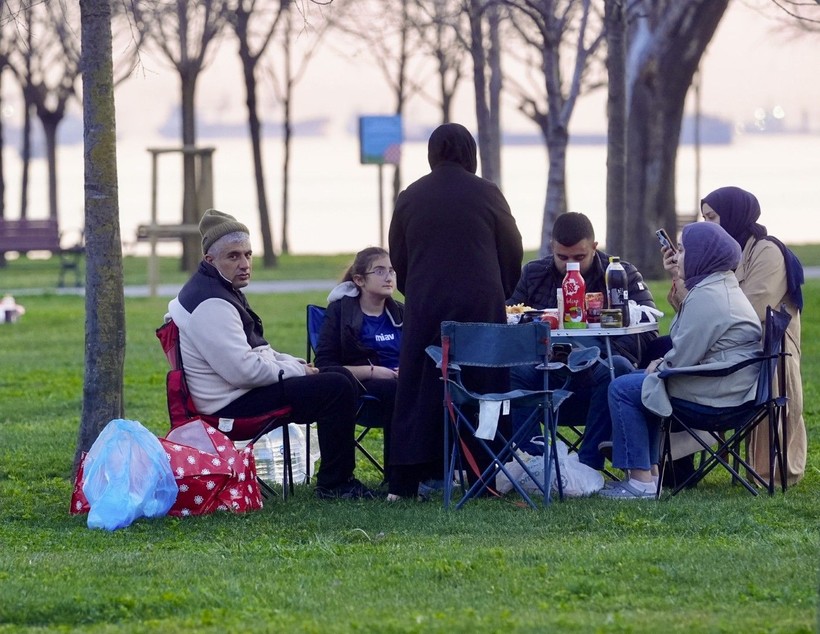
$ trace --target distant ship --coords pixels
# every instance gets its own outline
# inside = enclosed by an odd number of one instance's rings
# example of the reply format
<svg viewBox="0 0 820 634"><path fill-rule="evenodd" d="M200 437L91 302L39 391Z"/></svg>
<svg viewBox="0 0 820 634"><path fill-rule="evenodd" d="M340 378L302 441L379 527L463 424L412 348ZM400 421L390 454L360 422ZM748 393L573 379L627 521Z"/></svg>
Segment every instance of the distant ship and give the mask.
<svg viewBox="0 0 820 634"><path fill-rule="evenodd" d="M225 122L208 120L198 115L196 126L197 139L240 138L244 138L249 136L248 120L243 120L235 122ZM312 137L321 136L325 134L330 121L326 116L317 118L300 120L291 122L293 134L300 137ZM165 121L158 129L158 133L164 138L181 139L181 115L178 107L174 107ZM283 124L279 122L261 121L261 136L268 138L279 138L283 136Z"/></svg>
<svg viewBox="0 0 820 634"><path fill-rule="evenodd" d="M726 145L732 143L734 134L734 126L731 121L714 116L706 115L701 115L698 122L699 140L695 139L696 121L694 115L686 115L683 119L680 136L680 145L694 145L698 140L701 145ZM510 146L544 145L544 140L540 132L529 132L503 131L502 136L502 145ZM426 142L435 126L417 125L404 124L404 140L408 142ZM570 137L570 145L604 145L608 142L606 133L572 133Z"/></svg>

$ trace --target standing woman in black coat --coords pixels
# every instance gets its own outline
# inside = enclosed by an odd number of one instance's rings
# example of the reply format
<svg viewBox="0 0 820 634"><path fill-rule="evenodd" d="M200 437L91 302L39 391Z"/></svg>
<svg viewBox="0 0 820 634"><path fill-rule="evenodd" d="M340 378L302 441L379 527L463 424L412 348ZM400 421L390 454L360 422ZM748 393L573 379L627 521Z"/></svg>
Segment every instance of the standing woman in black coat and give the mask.
<svg viewBox="0 0 820 634"><path fill-rule="evenodd" d="M420 481L442 478L443 434L442 385L439 371L425 353L427 345L440 345L440 323L445 320L506 323L505 299L512 294L519 277L523 253L520 233L503 194L495 184L476 175L477 157L475 140L464 126L451 123L436 128L429 139L427 156L432 171L407 187L398 197L389 230L389 247L392 261L397 273L397 286L406 298L399 373L390 452L393 467L389 479L390 500L416 496ZM481 381L498 379L485 373Z"/></svg>

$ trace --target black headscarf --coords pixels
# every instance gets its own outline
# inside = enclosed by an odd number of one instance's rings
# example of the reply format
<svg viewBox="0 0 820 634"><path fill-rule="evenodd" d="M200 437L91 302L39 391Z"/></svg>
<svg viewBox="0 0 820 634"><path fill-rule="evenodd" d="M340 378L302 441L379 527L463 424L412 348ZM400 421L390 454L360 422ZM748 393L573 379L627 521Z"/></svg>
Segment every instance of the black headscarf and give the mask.
<svg viewBox="0 0 820 634"><path fill-rule="evenodd" d="M697 284L710 275L716 272L734 270L740 262L741 250L737 242L720 226L715 223L697 222L685 226L683 230L681 240L684 250L684 275L686 288L691 290Z"/></svg>
<svg viewBox="0 0 820 634"><path fill-rule="evenodd" d="M736 186L729 186L717 189L701 200L701 211L704 203L709 205L720 217L720 226L737 241L740 246L744 247L750 236L754 236L758 240L767 235L766 227L756 222L762 213L757 198L751 193Z"/></svg>
<svg viewBox="0 0 820 634"><path fill-rule="evenodd" d="M477 170L477 148L475 140L470 133L464 126L454 123L447 123L436 128L431 135L428 144L428 159L431 169L444 162L449 162L458 164L471 173L475 174Z"/></svg>

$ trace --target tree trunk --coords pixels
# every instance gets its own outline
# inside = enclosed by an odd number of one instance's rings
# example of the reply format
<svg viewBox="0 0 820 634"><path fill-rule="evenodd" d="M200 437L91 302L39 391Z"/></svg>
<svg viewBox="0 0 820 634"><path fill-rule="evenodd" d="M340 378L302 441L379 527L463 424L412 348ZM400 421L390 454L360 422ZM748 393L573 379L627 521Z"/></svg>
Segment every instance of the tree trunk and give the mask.
<svg viewBox="0 0 820 634"><path fill-rule="evenodd" d="M258 114L257 103L255 69L256 65L255 60L247 49L247 41L240 41L240 57L242 61L246 92L246 103L248 114L249 131L251 139L257 199L260 221L260 227L263 245L263 266L268 268L277 266L277 257L274 247L265 184L261 142L261 125Z"/></svg>
<svg viewBox="0 0 820 634"><path fill-rule="evenodd" d="M21 187L20 218L26 218L28 214L28 198L31 158L31 138L32 128L31 124L32 118L31 114L32 110L32 105L27 95L29 89L24 88L24 121L22 134L21 165Z"/></svg>
<svg viewBox="0 0 820 634"><path fill-rule="evenodd" d="M493 133L493 121L491 105L488 101L488 90L486 74L487 58L484 47L483 22L483 0L470 0L469 19L471 33L470 46L470 51L473 64L473 80L475 99L476 118L478 131L478 147L482 177L495 182L501 178L495 171L496 162L493 157L492 145Z"/></svg>
<svg viewBox="0 0 820 634"><path fill-rule="evenodd" d="M686 95L701 58L727 7L729 0L692 0L678 15L676 23L665 31L668 35L657 42L639 69L631 88L628 122L628 146L627 205L624 217L622 253L650 279L663 277L662 263L653 234L658 227L666 228L672 236L677 235L677 213L675 191L675 177L677 150Z"/></svg>
<svg viewBox="0 0 820 634"><path fill-rule="evenodd" d="M57 142L57 129L59 124L63 117L62 112L44 112L40 111L39 118L43 127L46 144L46 148L48 172L48 187L49 217L54 218L58 218L57 175L57 158L56 154Z"/></svg>
<svg viewBox="0 0 820 634"><path fill-rule="evenodd" d="M545 257L551 251L552 228L556 218L567 210L566 183L566 158L569 136L566 127L558 125L550 125L549 129L542 128L546 142L549 163L544 218L542 229L541 245L539 253L540 257Z"/></svg>
<svg viewBox="0 0 820 634"><path fill-rule="evenodd" d="M501 45L499 39L499 33L500 15L498 6L491 4L488 10L488 20L490 45L489 50L489 71L490 75L489 88L489 125L487 141L489 146L483 156L491 163L488 173L492 176L483 175L501 187L502 183L501 164L501 95L503 84L503 75L501 65Z"/></svg>
<svg viewBox="0 0 820 634"><path fill-rule="evenodd" d="M5 218L5 166L3 158L3 149L5 146L5 137L2 117L0 117L0 219ZM0 111L2 111L2 82L3 68L0 64ZM0 267L5 260L4 257L0 256Z"/></svg>
<svg viewBox="0 0 820 634"><path fill-rule="evenodd" d="M289 242L287 237L289 229L289 179L288 179L290 164L291 143L292 131L290 90L287 89L283 101L284 120L283 123L283 150L282 173L282 251L285 255L289 253ZM290 79L288 69L288 83Z"/></svg>
<svg viewBox="0 0 820 634"><path fill-rule="evenodd" d="M607 147L607 188L606 193L607 221L607 233L606 246L610 253L621 253L624 240L624 228L623 221L626 211L627 145L626 104L626 21L624 0L605 0L605 22L607 37L608 100L607 104L608 122Z"/></svg>
<svg viewBox="0 0 820 634"><path fill-rule="evenodd" d="M196 84L198 74L196 70L187 69L180 72L181 84L181 99L182 139L184 148L196 148L195 96ZM183 155L183 197L182 206L183 224L197 224L204 210L198 210L196 167L196 156L186 151ZM196 235L188 235L183 238L183 245L182 270L191 272L195 271L202 257L200 238Z"/></svg>
<svg viewBox="0 0 820 634"><path fill-rule="evenodd" d="M75 471L83 452L89 449L105 425L111 420L123 417L123 372L125 352L125 322L121 244L119 220L116 149L116 134L112 55L111 4L104 0L80 0L82 20L82 43L85 197L85 237L87 246L86 283L85 364L82 413L74 462Z"/></svg>

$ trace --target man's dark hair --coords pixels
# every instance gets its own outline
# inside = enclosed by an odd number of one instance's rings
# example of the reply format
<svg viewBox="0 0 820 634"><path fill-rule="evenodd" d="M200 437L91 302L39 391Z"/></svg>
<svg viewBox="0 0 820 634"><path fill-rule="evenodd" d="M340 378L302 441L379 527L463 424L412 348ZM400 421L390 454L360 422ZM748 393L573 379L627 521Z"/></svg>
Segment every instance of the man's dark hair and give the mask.
<svg viewBox="0 0 820 634"><path fill-rule="evenodd" d="M590 221L584 214L575 212L567 212L558 216L553 226L553 240L564 246L572 246L585 239L595 240L594 230Z"/></svg>

